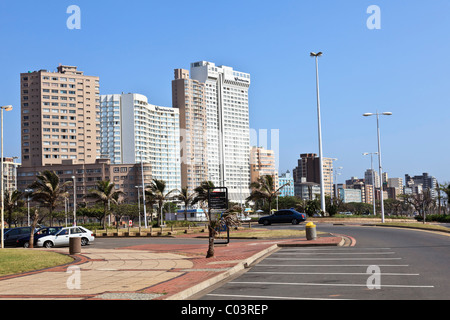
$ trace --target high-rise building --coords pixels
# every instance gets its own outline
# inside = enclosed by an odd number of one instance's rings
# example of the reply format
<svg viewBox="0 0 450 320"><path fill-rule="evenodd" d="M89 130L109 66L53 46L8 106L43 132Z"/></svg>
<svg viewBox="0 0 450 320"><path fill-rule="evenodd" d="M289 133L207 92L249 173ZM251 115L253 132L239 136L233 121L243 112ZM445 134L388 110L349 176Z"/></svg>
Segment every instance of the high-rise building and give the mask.
<svg viewBox="0 0 450 320"><path fill-rule="evenodd" d="M100 120L101 136L100 136L102 156L111 159L113 164L137 164L143 162L151 165L152 178L165 181L167 190L181 189L180 156L180 147L179 110L175 108L156 106L149 103L146 96L139 94L127 94L101 95Z"/></svg>
<svg viewBox="0 0 450 320"><path fill-rule="evenodd" d="M287 185L280 192L280 196L284 197L285 196L293 196L295 195L294 190L294 180L292 175L290 171L289 170L284 173L279 174L279 184L280 186Z"/></svg>
<svg viewBox="0 0 450 320"><path fill-rule="evenodd" d="M365 177L364 179L366 184L370 184L372 185L374 180L375 189L376 188L380 188L380 178L378 172L375 172L377 171L371 169L367 169L365 173Z"/></svg>
<svg viewBox="0 0 450 320"><path fill-rule="evenodd" d="M301 184L305 182L311 182L320 184L320 164L319 157L317 157L317 154L312 153L310 154L301 154L298 161L298 165L293 171L293 173L295 184ZM333 189L333 158L323 158L323 172L324 188L325 194L330 195ZM300 190L298 187L296 190Z"/></svg>
<svg viewBox="0 0 450 320"><path fill-rule="evenodd" d="M269 175L273 177L274 186L274 190L278 189L279 185L278 178L278 171L276 167L275 160L275 154L273 150L268 150L262 147L252 147L250 154L250 161L251 181L252 183L257 181L261 176Z"/></svg>
<svg viewBox="0 0 450 320"><path fill-rule="evenodd" d="M212 181L216 186L224 186L228 188L230 200L237 202L243 201L249 194L248 187L242 190L242 186L250 186L250 141L249 118L249 104L248 93L251 82L250 74L234 70L231 66L216 66L213 62L199 61L191 64L190 74L192 79L204 84L205 88L207 135L207 156L208 180Z"/></svg>
<svg viewBox="0 0 450 320"><path fill-rule="evenodd" d="M43 70L25 73L21 73L21 137L22 163L23 167L40 166L55 164L60 164L65 160L71 160L75 163L85 164L94 163L100 154L99 130L96 113L99 107L99 77L85 75L75 67L60 65L55 72Z"/></svg>
<svg viewBox="0 0 450 320"><path fill-rule="evenodd" d="M4 157L3 160L3 178L4 190L7 191L11 192L17 189L17 169L19 165L20 167L20 163L16 163L15 160L19 157Z"/></svg>
<svg viewBox="0 0 450 320"><path fill-rule="evenodd" d="M204 181L208 181L207 152L207 135L206 130L207 126L206 111L205 84L198 81L190 79L188 70L180 69L175 69L175 80L172 81L172 98L173 108L179 109L180 125L181 171L181 181L182 187L188 187L189 191L191 192Z"/></svg>
<svg viewBox="0 0 450 320"><path fill-rule="evenodd" d="M423 173L421 176L417 175L413 177L412 177L408 174L405 175L405 185L412 188L414 193L421 194L425 189L429 189L434 200L436 198L438 194L436 189L437 187L437 180L435 177L431 176L427 173Z"/></svg>

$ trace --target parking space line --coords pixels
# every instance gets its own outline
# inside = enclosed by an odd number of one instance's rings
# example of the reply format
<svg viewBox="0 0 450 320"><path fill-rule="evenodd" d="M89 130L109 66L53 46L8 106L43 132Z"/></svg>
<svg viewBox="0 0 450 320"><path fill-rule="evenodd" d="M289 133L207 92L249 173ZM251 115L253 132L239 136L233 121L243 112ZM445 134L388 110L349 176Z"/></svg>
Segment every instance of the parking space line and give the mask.
<svg viewBox="0 0 450 320"><path fill-rule="evenodd" d="M297 252L293 253L287 252L279 252L273 255L321 255L386 255L395 254L395 252L378 252L374 253L366 252L349 252L343 253L344 252L335 253L337 252L331 253L326 253L320 252L322 253L308 252Z"/></svg>
<svg viewBox="0 0 450 320"><path fill-rule="evenodd" d="M368 267L372 265L368 264L361 264L343 265L339 264L329 265L309 265L311 264L305 265L290 265L270 264L260 264L253 266L256 267ZM387 265L377 264L377 266L382 267L409 267L409 265Z"/></svg>
<svg viewBox="0 0 450 320"><path fill-rule="evenodd" d="M241 298L239 299L246 298L257 299L261 299L290 300L351 300L349 299L336 299L316 298L312 298L292 297L272 296L266 296L246 295L238 295L218 294L207 294L207 296L223 297L234 298Z"/></svg>
<svg viewBox="0 0 450 320"><path fill-rule="evenodd" d="M382 258L377 257L373 258L267 258L264 260L302 260L306 261L317 260L327 261L328 260L337 260L344 261L355 260L359 261L364 260L400 260L403 258Z"/></svg>
<svg viewBox="0 0 450 320"><path fill-rule="evenodd" d="M246 285L273 285L296 286L325 286L348 287L367 287L367 283L363 284L352 284L348 283L348 284L325 283L299 283L267 282L229 282L229 284ZM414 285L380 285L380 287L393 288L434 288L434 286Z"/></svg>
<svg viewBox="0 0 450 320"><path fill-rule="evenodd" d="M369 274L367 273L328 273L308 272L278 272L275 274L280 275L362 275L366 276ZM420 274L397 273L396 273L380 273L381 276L419 276ZM271 272L268 272L250 271L249 274L269 274L273 275L275 273Z"/></svg>

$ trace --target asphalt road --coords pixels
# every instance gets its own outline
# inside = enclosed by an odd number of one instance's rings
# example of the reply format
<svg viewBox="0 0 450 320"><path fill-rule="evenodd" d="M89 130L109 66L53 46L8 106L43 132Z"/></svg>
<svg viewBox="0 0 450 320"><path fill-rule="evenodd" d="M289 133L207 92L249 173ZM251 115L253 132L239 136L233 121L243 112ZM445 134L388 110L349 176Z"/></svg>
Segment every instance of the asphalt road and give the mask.
<svg viewBox="0 0 450 320"><path fill-rule="evenodd" d="M200 300L287 300L330 299L385 300L407 299L412 300L450 300L450 278L447 274L450 270L450 236L428 232L407 229L354 226L338 226L320 224L316 227L320 231L349 235L356 239L355 247L331 248L284 248L263 260L243 274L220 287L205 294ZM270 228L292 228L293 226L274 225ZM302 224L296 228L305 228Z"/></svg>

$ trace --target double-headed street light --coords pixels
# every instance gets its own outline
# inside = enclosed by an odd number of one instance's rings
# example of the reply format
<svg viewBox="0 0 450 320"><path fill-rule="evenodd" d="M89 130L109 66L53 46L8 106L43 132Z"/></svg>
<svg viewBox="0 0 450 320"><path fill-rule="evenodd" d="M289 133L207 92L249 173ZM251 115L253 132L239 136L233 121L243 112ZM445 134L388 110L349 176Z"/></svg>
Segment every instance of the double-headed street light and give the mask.
<svg viewBox="0 0 450 320"><path fill-rule="evenodd" d="M381 148L379 120L379 116L382 115L391 116L393 112L385 112L381 113L375 112L377 113L366 113L362 115L366 117L375 116L376 116L377 120L377 124L378 146L378 155L379 165L380 185L380 191L381 211L381 215L382 223L386 222L385 221L384 205L383 184L382 166L381 155Z"/></svg>
<svg viewBox="0 0 450 320"><path fill-rule="evenodd" d="M8 106L1 106L1 176L0 180L1 186L1 235L1 247L3 250L4 246L4 222L5 224L4 217L4 167L3 142L4 138L3 131L3 111L10 111L14 108L10 105L6 105Z"/></svg>
<svg viewBox="0 0 450 320"><path fill-rule="evenodd" d="M319 149L319 164L320 178L321 200L321 209L324 214L326 209L325 206L325 197L324 182L323 165L322 142L321 118L320 105L319 82L318 59L324 54L321 52L316 53L311 51L310 56L315 58L316 66L316 82L317 102L318 124Z"/></svg>

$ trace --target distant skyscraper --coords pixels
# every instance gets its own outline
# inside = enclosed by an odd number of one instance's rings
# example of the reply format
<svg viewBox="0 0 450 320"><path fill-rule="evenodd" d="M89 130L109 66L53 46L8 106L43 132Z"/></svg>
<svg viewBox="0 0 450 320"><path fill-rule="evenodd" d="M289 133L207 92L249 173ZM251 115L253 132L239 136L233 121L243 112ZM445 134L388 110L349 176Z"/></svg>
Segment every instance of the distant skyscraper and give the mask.
<svg viewBox="0 0 450 320"><path fill-rule="evenodd" d="M283 197L286 196L293 196L295 195L294 190L294 180L292 175L289 170L288 171L279 175L279 185L280 187L288 183L289 183L289 185L283 188L280 192L281 194L279 195Z"/></svg>
<svg viewBox="0 0 450 320"><path fill-rule="evenodd" d="M251 181L252 183L257 181L261 176L269 175L273 177L274 185L274 189L278 189L279 185L278 178L278 171L276 167L275 160L275 155L273 150L267 150L262 147L251 147L250 160Z"/></svg>
<svg viewBox="0 0 450 320"><path fill-rule="evenodd" d="M312 154L301 154L298 162L298 166L294 169L293 174L294 180L296 185L304 184L305 182L312 183L316 183L320 184L320 163L319 159L316 154L310 153ZM324 186L325 194L330 195L333 189L333 178L332 174L333 170L333 160L330 158L323 158L323 168ZM300 190L302 188L296 188L296 190ZM297 193L296 195L301 196Z"/></svg>
<svg viewBox="0 0 450 320"><path fill-rule="evenodd" d="M86 76L74 66L66 66L60 65L55 73L42 70L20 74L21 88L22 167L41 166L52 164L60 164L65 160L70 160L74 163L81 164L95 163L100 154L99 130L96 125L96 112L99 106L99 78L94 76Z"/></svg>
<svg viewBox="0 0 450 320"><path fill-rule="evenodd" d="M250 144L249 121L249 108L248 93L250 85L250 74L237 71L230 67L224 66L217 66L213 63L204 61L191 63L191 78L205 85L207 136L207 152L208 180L212 181L216 186L226 186L229 190L230 200L237 202L244 200L249 194L250 175Z"/></svg>
<svg viewBox="0 0 450 320"><path fill-rule="evenodd" d="M152 178L165 181L167 190L177 189L181 188L179 125L179 109L157 106L148 103L148 99L143 94L122 94L102 95L100 108L101 146L102 157L110 158L113 164L135 164L143 162L151 164Z"/></svg>
<svg viewBox="0 0 450 320"><path fill-rule="evenodd" d="M367 169L365 173L364 180L365 178L365 183L368 184L372 185L373 183L374 180L375 188L380 188L380 179L379 175L377 171L371 169Z"/></svg>
<svg viewBox="0 0 450 320"><path fill-rule="evenodd" d="M191 192L204 181L208 181L207 152L207 137L206 128L207 128L206 111L205 84L189 78L189 71L182 69L175 69L175 80L172 81L172 99L173 107L178 109L180 114L181 174L181 179L182 187L188 187Z"/></svg>

